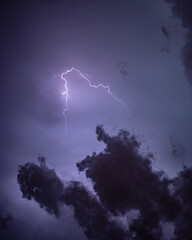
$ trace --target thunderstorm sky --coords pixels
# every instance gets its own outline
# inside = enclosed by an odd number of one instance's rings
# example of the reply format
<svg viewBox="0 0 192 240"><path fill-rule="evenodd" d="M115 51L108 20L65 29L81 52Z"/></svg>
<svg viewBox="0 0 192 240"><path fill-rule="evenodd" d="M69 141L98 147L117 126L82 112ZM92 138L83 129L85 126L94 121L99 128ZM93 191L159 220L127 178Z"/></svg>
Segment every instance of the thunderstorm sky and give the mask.
<svg viewBox="0 0 192 240"><path fill-rule="evenodd" d="M192 116L192 82L186 73L186 64L183 63L182 50L186 43L188 30L190 24L183 26L181 17L175 18L169 0L122 0L118 1L84 0L11 0L1 2L1 51L0 110L1 114L0 171L1 190L0 199L0 215L12 214L13 218L5 229L0 231L4 239L30 239L47 239L86 240L84 233L72 216L71 211L65 206L63 210L62 221L48 214L35 202L23 198L17 183L17 173L18 165L30 161L35 162L39 154L46 156L48 165L55 169L60 179L81 181L91 189L91 184L86 179L83 173L79 174L76 168L76 162L81 161L89 154L103 150L104 144L97 141L95 129L98 124L102 124L108 133L115 135L121 128L125 129L138 136L142 144L142 152L148 149L155 154L152 162L154 169L165 171L170 177L174 177L183 165L191 166ZM65 103L65 81L61 78L61 74L72 67L79 69L95 85L102 84L109 87L115 97L123 101L124 106L114 98L103 88L90 88L88 83L76 70L66 75L69 96L67 110ZM63 110L67 115L67 130Z"/></svg>

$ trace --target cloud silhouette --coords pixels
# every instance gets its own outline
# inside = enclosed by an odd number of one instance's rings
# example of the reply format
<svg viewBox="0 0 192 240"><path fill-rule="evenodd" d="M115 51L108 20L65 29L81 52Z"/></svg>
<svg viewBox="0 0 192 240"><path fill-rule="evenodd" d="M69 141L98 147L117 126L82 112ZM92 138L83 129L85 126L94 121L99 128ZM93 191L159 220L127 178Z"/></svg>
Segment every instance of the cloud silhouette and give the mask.
<svg viewBox="0 0 192 240"><path fill-rule="evenodd" d="M163 172L153 172L150 159L150 154L145 157L139 152L140 144L134 135L122 130L117 136L112 137L107 134L101 126L98 126L96 132L99 141L103 141L106 145L106 147L102 153L96 154L95 153L91 156L88 156L82 161L77 164L79 171L86 171L86 176L92 180L94 190L97 194L106 208L114 214L126 214L129 210L134 209L139 210L141 216L133 222L131 226L131 230L138 239L145 239L144 236L148 239L161 239L161 228L160 223L163 221L171 221L177 216L179 209L179 202L170 195L169 190L169 185L171 181L167 178Z"/></svg>
<svg viewBox="0 0 192 240"><path fill-rule="evenodd" d="M192 168L187 168L189 167L184 166L182 171L179 172L177 176L173 181L174 188L175 190L174 194L174 198L179 200L182 207L180 212L176 219L174 220L175 228L175 235L174 240L179 240L184 239L189 240L187 239L192 239L191 223L192 215Z"/></svg>
<svg viewBox="0 0 192 240"><path fill-rule="evenodd" d="M185 67L185 71L187 78L192 85L192 13L192 1L190 0L165 0L165 2L171 5L172 12L174 17L176 18L180 18L182 23L182 26L188 30L188 32L186 36L186 42L183 48L182 49L182 55L181 55L184 67Z"/></svg>
<svg viewBox="0 0 192 240"><path fill-rule="evenodd" d="M33 199L40 204L40 207L42 207L51 214L53 214L58 217L60 213L60 204L64 187L63 183L62 182L56 174L54 170L40 164L40 166L30 162L29 162L24 165L19 167L18 179L17 180L19 184L24 198L26 198L30 200Z"/></svg>
<svg viewBox="0 0 192 240"><path fill-rule="evenodd" d="M39 203L40 207L44 208L48 213L53 214L58 218L61 214L61 208L63 204L65 204L73 208L74 216L78 223L82 228L85 234L88 239L102 239L123 240L126 233L125 229L116 221L110 218L110 214L104 207L100 201L89 191L85 188L81 182L76 181L62 182L58 177L53 169L46 168L45 162L40 159L40 165L35 164L29 162L22 166L19 166L18 177L18 182L24 198L33 199Z"/></svg>
<svg viewBox="0 0 192 240"><path fill-rule="evenodd" d="M152 240L165 239L162 230L162 226L168 222L174 223L174 240L185 239L191 239L190 226L190 220L192 216L192 169L185 167L175 178L170 179L161 171L154 171L151 164L151 152L143 156L140 150L141 144L135 136L126 131L122 130L115 136L109 136L104 130L102 126L97 126L96 131L98 141L103 141L106 145L105 149L99 154L94 153L76 164L79 171L85 171L86 177L91 179L95 193L90 192L81 182L75 181L63 181L58 177L53 169L49 169L46 165L45 158L39 157L39 165L34 163L29 162L19 167L18 176L18 182L24 197L28 199L34 199L49 213L59 217L61 213L62 205L66 205L73 209L74 217L83 230L87 239L114 240L136 239L139 240ZM123 225L118 219L127 216L127 214L136 210L138 212L137 216L128 223Z"/></svg>

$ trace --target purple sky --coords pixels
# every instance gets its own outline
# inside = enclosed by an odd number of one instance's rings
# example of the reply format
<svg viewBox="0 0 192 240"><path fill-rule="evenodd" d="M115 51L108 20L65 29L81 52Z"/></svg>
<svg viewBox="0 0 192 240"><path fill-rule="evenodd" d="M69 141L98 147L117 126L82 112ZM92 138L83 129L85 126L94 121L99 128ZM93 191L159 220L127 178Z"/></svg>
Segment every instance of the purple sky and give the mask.
<svg viewBox="0 0 192 240"><path fill-rule="evenodd" d="M13 214L14 221L10 222L10 226L3 232L5 240L17 233L19 239L32 239L46 239L85 240L85 236L68 209L65 209L64 221L59 221L45 212L34 202L23 199L16 180L17 176L17 166L28 161L36 161L36 157L40 154L47 156L47 164L54 169L61 178L69 180L80 180L87 184L83 174L78 174L75 163L94 151L98 152L102 150L104 145L96 140L95 129L98 124L102 124L109 133L116 134L120 128L124 128L139 136L143 144L144 152L147 147L155 154L154 168L163 170L170 176L174 176L184 163L191 167L192 116L191 99L191 85L186 77L181 57L182 48L185 44L187 28L183 28L181 19L171 18L173 14L169 5L162 0L126 0L114 1L60 0L56 1L36 0L8 1L2 5L1 21L3 25L1 29L1 78L0 82L1 98L0 104L1 108L0 179L1 183L0 210ZM109 85L113 94L124 102L127 107L128 111L107 94L106 90L90 88L84 80L76 73L67 74L70 97L67 114L68 130L65 129L65 121L62 113L65 106L64 97L60 94L64 90L64 83L59 77L53 78L73 66L88 74L92 83ZM124 79L117 65L118 61L127 61L127 68L128 74ZM161 29L163 25L170 35L167 40ZM168 51L160 51L167 44ZM174 149L178 154L173 154Z"/></svg>

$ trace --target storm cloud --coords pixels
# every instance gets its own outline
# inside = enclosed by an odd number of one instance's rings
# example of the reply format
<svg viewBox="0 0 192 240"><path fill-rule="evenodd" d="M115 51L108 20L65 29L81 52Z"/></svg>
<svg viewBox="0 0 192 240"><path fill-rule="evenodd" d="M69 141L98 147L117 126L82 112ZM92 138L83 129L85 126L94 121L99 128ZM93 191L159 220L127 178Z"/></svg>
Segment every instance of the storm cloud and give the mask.
<svg viewBox="0 0 192 240"><path fill-rule="evenodd" d="M192 239L191 223L192 215L192 168L187 168L189 167L184 166L182 171L179 172L177 176L173 181L174 188L175 190L174 194L174 198L179 200L182 207L180 212L174 222L175 224L175 236L174 240L187 239Z"/></svg>
<svg viewBox="0 0 192 240"><path fill-rule="evenodd" d="M191 195L192 175L192 169L185 167L175 178L170 179L161 171L154 171L152 167L151 160L153 156L151 153L141 154L140 149L141 144L135 136L126 131L122 130L115 136L111 136L106 133L102 126L97 126L96 131L98 141L103 141L106 145L105 149L99 154L94 153L76 164L79 171L85 171L87 178L91 179L95 193L90 192L80 181L62 181L56 174L54 170L47 167L44 161L40 161L40 165L29 162L19 167L18 176L18 182L24 198L33 199L39 203L46 211L59 217L61 213L62 205L67 205L73 209L73 214L78 223L82 227L87 239L137 239L148 240L163 239L162 226L168 222L172 222L175 227L174 231L175 235L174 239L190 239L190 233L189 220L192 215ZM117 217L124 217L129 213L137 209L138 215L126 226L119 221Z"/></svg>
<svg viewBox="0 0 192 240"><path fill-rule="evenodd" d="M165 1L143 0L134 1L68 0L11 0L1 2L1 63L0 98L1 117L0 130L1 134L0 147L0 180L1 184L0 205L0 214L2 227L0 239L9 239L82 240L88 238L111 239L112 229L116 229L112 236L118 235L118 239L125 238L157 238L167 233L167 240L173 237L173 225L175 225L175 237L180 236L185 226L178 223L185 217L181 206L183 201L180 196L169 191L174 188L173 179L182 167L181 156L186 166L191 166L191 125L191 90L189 82L185 79L183 63L180 58L180 53L186 39L183 34L190 30L179 25L180 19L170 18L171 10ZM117 169L113 170L113 163L106 164L107 154L103 151L104 161L100 161L104 144L95 139L95 126L102 122L107 133L101 128L97 129L107 135L106 141L119 138L115 134L118 129L126 129L142 137L141 151L149 146L155 157L140 154L140 147L132 147L139 153L135 158L135 165L145 165L136 171L130 173L130 179L126 176L123 168L128 169L125 163L115 164ZM89 78L94 85L101 83L109 87L114 95L126 104L128 111L107 94L107 90L90 88L76 72L67 76L70 97L67 115L67 132L63 113L66 98L60 93L66 90L64 82L60 77L63 71L76 67ZM92 177L93 173L101 176L101 180L106 180L114 186L111 195L116 191L116 202L109 197L109 191L103 194L97 176ZM84 167L81 161L88 155L93 158L99 173L95 173L95 165L90 165L78 174L76 163ZM43 153L49 160L47 164L32 162L39 153ZM169 37L168 41L169 53L160 51L167 41L166 35L162 32L161 25L167 30ZM125 197L124 201L117 196L126 196L128 191L122 189L129 189L131 198ZM164 173L154 172L153 168L164 170L171 180ZM162 191L166 203L161 203L159 195ZM115 155L109 152L109 159L117 159ZM134 193L130 186L132 182L133 189L137 187L139 192ZM9 214L13 217L13 221L5 221ZM103 183L102 190L106 189L108 183ZM92 175L86 179L87 169ZM174 140L170 143L169 136L174 136ZM145 174L147 179L145 184L142 178ZM123 180L118 169L122 169ZM17 184L18 165L20 170ZM139 195L144 198L142 204ZM151 192L154 184L155 193ZM92 186L99 188L92 191ZM153 215L154 224L150 221ZM105 179L101 172L106 174ZM94 150L97 154L92 156ZM169 207L172 200L173 206Z"/></svg>
<svg viewBox="0 0 192 240"><path fill-rule="evenodd" d="M186 28L187 30L186 38L186 42L183 48L182 49L182 53L181 55L184 67L185 67L185 71L187 78L192 85L192 13L192 1L190 0L181 0L183 1L177 0L165 0L165 2L171 5L172 12L174 17L176 18L180 18L182 23L182 27Z"/></svg>
<svg viewBox="0 0 192 240"><path fill-rule="evenodd" d="M178 213L179 209L179 202L170 195L168 188L170 181L163 172L153 172L150 158L153 156L149 153L144 156L139 152L141 143L140 143L135 136L126 131L121 130L117 136L112 137L107 134L101 126L98 126L96 130L98 140L103 141L106 145L104 151L99 154L94 154L91 156L87 156L84 160L77 164L78 170L86 172L86 176L92 180L94 189L107 209L115 214L126 214L126 212L132 209L140 210L140 217L134 221L130 227L130 229L137 239L161 239L161 221L170 221L174 219Z"/></svg>
<svg viewBox="0 0 192 240"><path fill-rule="evenodd" d="M124 239L126 232L120 224L114 220L110 219L110 214L104 207L100 201L89 191L85 188L81 182L76 181L62 182L56 174L54 170L49 168L44 165L43 166L40 162L40 166L36 164L28 162L24 165L19 167L18 182L24 198L33 199L39 203L40 207L44 208L48 213L53 214L58 218L61 214L62 205L65 204L71 207L74 212L74 216L78 223L82 228L85 234L88 239L113 239L115 240L120 239Z"/></svg>

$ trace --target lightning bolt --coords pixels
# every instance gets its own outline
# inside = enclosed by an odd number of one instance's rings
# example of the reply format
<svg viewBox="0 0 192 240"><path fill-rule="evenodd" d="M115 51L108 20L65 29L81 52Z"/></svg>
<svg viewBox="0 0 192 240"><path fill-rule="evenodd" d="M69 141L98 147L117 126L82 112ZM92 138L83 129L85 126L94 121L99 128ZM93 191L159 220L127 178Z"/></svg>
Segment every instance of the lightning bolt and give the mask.
<svg viewBox="0 0 192 240"><path fill-rule="evenodd" d="M97 85L92 84L88 77L88 74L85 74L83 73L78 69L74 67L71 67L73 68L67 70L60 75L60 78L65 81L64 82L65 91L61 93L61 94L65 96L65 107L63 111L65 122L66 130L67 128L67 116L68 106L68 102L70 98L69 94L68 83L67 78L66 78L68 74L74 71L78 73L81 77L83 79L88 82L89 87L97 89L100 88L106 89L108 94L120 104L127 110L129 110L128 109L124 102L120 99L115 96L111 91L110 87L101 83Z"/></svg>

